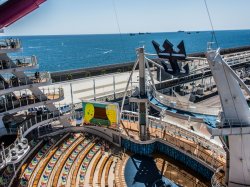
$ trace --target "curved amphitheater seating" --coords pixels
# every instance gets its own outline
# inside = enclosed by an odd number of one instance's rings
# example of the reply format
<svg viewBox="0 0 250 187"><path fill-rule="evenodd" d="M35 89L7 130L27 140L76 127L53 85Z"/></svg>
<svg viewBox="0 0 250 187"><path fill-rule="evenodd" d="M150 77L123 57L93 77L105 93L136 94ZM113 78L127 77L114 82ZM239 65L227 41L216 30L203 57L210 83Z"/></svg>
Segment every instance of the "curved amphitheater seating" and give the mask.
<svg viewBox="0 0 250 187"><path fill-rule="evenodd" d="M80 134L75 134L71 136L68 134L61 137L58 136L40 145L27 160L27 162L21 166L18 180L16 183L18 187L26 187L31 186L38 187L57 186L62 187L71 186L69 187L102 186L106 186L111 185L110 181L113 183L114 170L113 169L115 156L111 156L101 148L105 148L102 145L102 140L89 135L83 136ZM13 175L13 169L10 165L3 174L5 178L11 178ZM0 176L0 187L6 182ZM111 179L109 182L110 176L111 173Z"/></svg>
<svg viewBox="0 0 250 187"><path fill-rule="evenodd" d="M73 146L69 152L64 156L64 160L60 163L60 165L57 170L56 173L55 177L53 177L53 182L52 186L66 186L66 185L68 174L73 163L78 155L81 151L82 150L87 146L90 141L91 140L85 139L82 141L77 145ZM58 185L60 175L61 177L60 184Z"/></svg>
<svg viewBox="0 0 250 187"><path fill-rule="evenodd" d="M105 166L110 157L108 156L104 156L104 159L102 161L100 168L99 167L98 178L97 185L100 186L101 186L102 172L103 174L104 168Z"/></svg>
<svg viewBox="0 0 250 187"><path fill-rule="evenodd" d="M53 144L52 141L50 141L46 143L45 144L37 153L33 158L27 167L24 171L21 176L20 183L19 187L20 186L27 186L27 183L31 177L31 176L36 168L38 164L45 155L50 149L50 148Z"/></svg>
<svg viewBox="0 0 250 187"><path fill-rule="evenodd" d="M67 182L68 183L70 184L71 178L72 174L74 170L74 164L80 156L90 143L92 141L89 139L85 139L85 141L75 149L71 156L68 158L64 166L64 167L61 172L59 179L60 180L57 185L60 186L67 186Z"/></svg>
<svg viewBox="0 0 250 187"><path fill-rule="evenodd" d="M124 162L125 164L129 158L129 155L125 154L121 159L119 158L116 165L115 166L115 186L123 187L127 186L125 180L125 178L123 172L125 168Z"/></svg>
<svg viewBox="0 0 250 187"><path fill-rule="evenodd" d="M69 145L73 143L76 139L75 135L73 138L68 138L66 142L63 142L66 138L61 139L58 145L62 145L58 148L56 147L52 149L48 155L46 155L46 158L42 161L41 166L36 169L38 170L37 172L33 182L31 180L32 184L30 186L34 187L38 186L40 180L47 179L48 179L47 176L48 174L43 175L43 172L46 172L46 168L49 172L52 170L52 165L54 165L58 158L64 150L65 151L69 146ZM46 183L45 184L46 186Z"/></svg>
<svg viewBox="0 0 250 187"><path fill-rule="evenodd" d="M103 155L99 152L98 151L98 155L94 161L93 166L92 166L89 180L89 186L93 186L93 182L94 174L96 170L96 168Z"/></svg>
<svg viewBox="0 0 250 187"><path fill-rule="evenodd" d="M77 178L79 172L80 174L80 178L82 183L84 183L84 176L86 172L88 164L99 149L100 147L99 145L93 142L91 143L90 143L86 150L85 149L75 162L75 167L73 172L71 181L70 186L75 187L77 183Z"/></svg>
<svg viewBox="0 0 250 187"><path fill-rule="evenodd" d="M74 146L77 141L79 141L80 136L77 134L75 134L74 137L69 138L66 142L63 143L61 147L57 150L48 163L44 171L43 170L42 178L41 176L39 183L41 184L38 186L50 186L49 181L50 183L50 178L54 178L52 176L53 170L54 172L57 165L59 161L60 164L59 159L61 162L61 159L64 153L68 154L67 153L69 149L71 149L72 144Z"/></svg>
<svg viewBox="0 0 250 187"><path fill-rule="evenodd" d="M87 169L89 169L88 167L90 163L96 154L99 153L100 145L97 145L93 147L93 148L87 155L84 159L82 163L78 174L79 176L79 182L77 186L84 187L85 178L87 171Z"/></svg>
<svg viewBox="0 0 250 187"><path fill-rule="evenodd" d="M107 164L105 172L105 180L104 178L105 182L105 187L108 187L108 179L111 167L111 166L113 162L113 156L111 156L108 161Z"/></svg>

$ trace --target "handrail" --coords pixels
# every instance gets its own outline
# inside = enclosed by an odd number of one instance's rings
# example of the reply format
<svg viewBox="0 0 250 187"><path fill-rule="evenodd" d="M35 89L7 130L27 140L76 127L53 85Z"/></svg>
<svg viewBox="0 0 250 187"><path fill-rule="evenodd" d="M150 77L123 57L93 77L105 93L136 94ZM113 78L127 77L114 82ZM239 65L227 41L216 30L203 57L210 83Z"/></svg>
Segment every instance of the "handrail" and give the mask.
<svg viewBox="0 0 250 187"><path fill-rule="evenodd" d="M153 89L152 94L160 103L161 103L172 108L173 108L185 111L193 112L201 114L212 115L218 115L219 112L221 107L207 107L194 105L191 103L180 102L178 99L174 99L174 98L170 100L163 94Z"/></svg>
<svg viewBox="0 0 250 187"><path fill-rule="evenodd" d="M16 49L21 48L21 41L18 39L0 39L0 49Z"/></svg>
<svg viewBox="0 0 250 187"><path fill-rule="evenodd" d="M24 122L20 125L21 133L25 138L26 134L26 130L27 131L33 126L41 122L56 118L60 117L61 116L66 115L60 113L59 110L57 110L49 113L38 115L33 116L33 118L29 119L30 120ZM5 153L6 157L8 157L11 149L15 148L15 146L19 140L17 138L14 143L9 146L5 148ZM9 134L13 132L13 133L19 131L16 129L8 129L7 127L7 133L4 134ZM2 154L2 149L0 152L1 156Z"/></svg>
<svg viewBox="0 0 250 187"><path fill-rule="evenodd" d="M46 93L45 90L41 91L43 92L43 95L37 95L37 96L29 94L23 93L18 97L13 97L7 98L9 99L3 98L0 102L0 113L8 111L19 108L25 106L42 102L47 101L60 99L64 97L64 93L62 88L58 88L58 90L54 89L50 90L48 89Z"/></svg>
<svg viewBox="0 0 250 187"><path fill-rule="evenodd" d="M10 60L0 60L0 70L11 69L13 69L21 67L30 67L38 65L38 64L36 56L29 56L25 57L11 57Z"/></svg>
<svg viewBox="0 0 250 187"><path fill-rule="evenodd" d="M158 119L153 117L149 117L148 120L148 124L153 126L160 127L160 129L164 129L169 132L173 134L177 135L181 137L185 137L197 144L197 143L206 147L220 155L222 155L225 160L226 155L225 152L222 147L219 146L215 144L204 137L201 136L194 132L192 132L184 127L180 127L175 125L168 122L162 121ZM130 121L130 120L132 121L131 117L131 113L129 114L123 113L122 118ZM133 114L135 118L139 119L138 118L138 114Z"/></svg>
<svg viewBox="0 0 250 187"><path fill-rule="evenodd" d="M20 78L10 75L9 74L2 77L5 80L1 80L0 83L0 90L6 90L11 88L23 86L36 84L41 83L50 83L52 82L51 75L49 72L44 72L40 73L39 77L37 77L33 74L35 73L26 73L26 77L22 78Z"/></svg>
<svg viewBox="0 0 250 187"><path fill-rule="evenodd" d="M217 128L232 128L239 127L243 128L246 127L250 127L250 123L248 123L244 121L234 118L223 119L225 118L222 115L221 119L222 120L217 123Z"/></svg>
<svg viewBox="0 0 250 187"><path fill-rule="evenodd" d="M129 138L125 136L122 137L127 139L127 140L140 145L153 144L156 142L159 142L166 145L171 147L183 153L193 159L199 162L203 165L211 170L215 171L218 167L226 165L225 164L222 160L223 158L219 157L222 155L219 155L214 152L211 153L213 154L207 154L209 153L202 150L206 148L204 148L198 144L194 146L195 145L192 145L187 142L166 133L164 137L165 138L161 138L152 136L150 138L152 139L145 141L141 142L141 141Z"/></svg>

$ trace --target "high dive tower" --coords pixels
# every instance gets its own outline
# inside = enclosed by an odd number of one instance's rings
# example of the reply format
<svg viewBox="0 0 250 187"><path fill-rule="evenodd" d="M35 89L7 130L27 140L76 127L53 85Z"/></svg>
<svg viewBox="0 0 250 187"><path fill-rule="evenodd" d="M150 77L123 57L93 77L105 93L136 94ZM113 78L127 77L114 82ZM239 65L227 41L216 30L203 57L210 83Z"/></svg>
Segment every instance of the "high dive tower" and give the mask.
<svg viewBox="0 0 250 187"><path fill-rule="evenodd" d="M225 181L229 187L237 187L250 186L250 150L248 146L250 139L250 114L249 107L247 103L244 95L241 89L242 87L248 95L250 95L250 91L244 83L237 75L228 65L223 59L218 50L216 51L210 49L207 53L207 59L212 72L212 74L216 83L222 106L222 112L220 113L216 128L210 129L213 136L219 136L224 145L224 147L227 153L227 161Z"/></svg>

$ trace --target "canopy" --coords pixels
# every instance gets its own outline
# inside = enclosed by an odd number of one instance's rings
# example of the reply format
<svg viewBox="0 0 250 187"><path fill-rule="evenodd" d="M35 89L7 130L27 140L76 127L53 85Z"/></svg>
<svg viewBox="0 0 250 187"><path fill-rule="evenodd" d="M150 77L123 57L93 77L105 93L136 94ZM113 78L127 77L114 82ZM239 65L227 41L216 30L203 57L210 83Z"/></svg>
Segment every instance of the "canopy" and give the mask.
<svg viewBox="0 0 250 187"><path fill-rule="evenodd" d="M46 0L5 0L4 3L0 4L0 29L4 27L6 27L10 25L16 21L39 7L39 5L46 1Z"/></svg>

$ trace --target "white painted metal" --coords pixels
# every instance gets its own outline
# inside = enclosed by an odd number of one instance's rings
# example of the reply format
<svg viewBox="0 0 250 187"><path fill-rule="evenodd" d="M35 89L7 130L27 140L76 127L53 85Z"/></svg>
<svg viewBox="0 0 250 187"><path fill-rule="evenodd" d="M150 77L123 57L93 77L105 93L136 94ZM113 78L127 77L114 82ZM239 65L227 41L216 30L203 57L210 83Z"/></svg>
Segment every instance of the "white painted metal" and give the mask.
<svg viewBox="0 0 250 187"><path fill-rule="evenodd" d="M208 51L207 56L208 62L212 72L215 82L216 82L222 105L223 110L222 121L222 128L228 128L227 123L225 127L223 122L229 119L234 119L235 123L230 124L231 128L235 127L238 128L239 124L245 124L245 126L250 126L250 114L248 105L239 85L239 80L238 82L233 72L230 69L220 55L219 51ZM250 134L239 133L238 135L228 135L229 159L229 168L227 172L229 172L228 185L229 187L246 186L250 186L250 149L248 148L248 144L250 141ZM224 136L228 134L225 132ZM223 133L224 131L219 132Z"/></svg>

